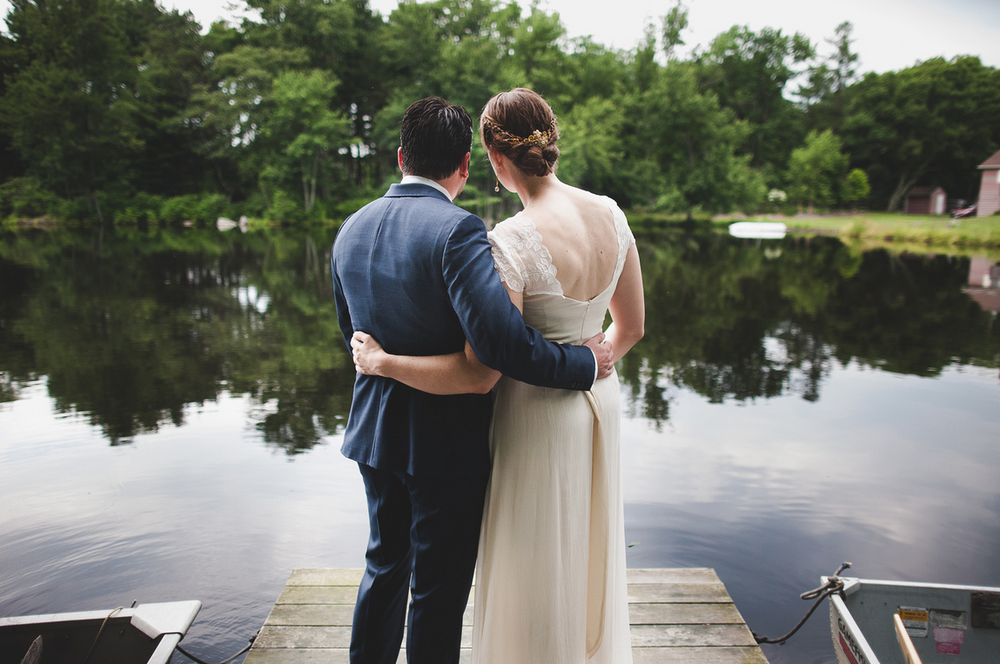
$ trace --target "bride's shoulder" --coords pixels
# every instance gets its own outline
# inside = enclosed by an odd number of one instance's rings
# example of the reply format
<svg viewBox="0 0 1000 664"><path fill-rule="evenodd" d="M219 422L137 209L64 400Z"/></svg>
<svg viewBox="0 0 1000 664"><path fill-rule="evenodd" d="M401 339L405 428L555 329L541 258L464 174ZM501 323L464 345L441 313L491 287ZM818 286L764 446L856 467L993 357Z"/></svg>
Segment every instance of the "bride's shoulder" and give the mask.
<svg viewBox="0 0 1000 664"><path fill-rule="evenodd" d="M606 214L609 209L616 215L621 211L616 202L610 197L574 187L568 187L577 205L589 210L591 214L601 214L602 212Z"/></svg>
<svg viewBox="0 0 1000 664"><path fill-rule="evenodd" d="M627 217L615 200L608 196L579 190L585 194L590 205L589 212L595 218L600 218L612 223L621 241L620 244L626 247L635 241L628 224Z"/></svg>
<svg viewBox="0 0 1000 664"><path fill-rule="evenodd" d="M531 219L522 213L518 213L513 216L496 223L492 229L488 234L492 236L507 238L529 235L533 234L536 230L535 226Z"/></svg>
<svg viewBox="0 0 1000 664"><path fill-rule="evenodd" d="M596 204L606 209L610 209L616 216L619 214L623 214L620 208L615 200L608 196L599 194L591 194Z"/></svg>

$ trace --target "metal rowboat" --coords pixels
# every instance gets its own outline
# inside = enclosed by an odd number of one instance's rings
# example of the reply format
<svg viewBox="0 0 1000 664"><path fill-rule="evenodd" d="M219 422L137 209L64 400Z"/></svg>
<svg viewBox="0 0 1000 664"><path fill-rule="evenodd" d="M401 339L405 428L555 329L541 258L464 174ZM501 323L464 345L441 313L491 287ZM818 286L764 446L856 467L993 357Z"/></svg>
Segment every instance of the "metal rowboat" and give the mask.
<svg viewBox="0 0 1000 664"><path fill-rule="evenodd" d="M0 664L92 663L111 662L118 664L166 664L201 608L200 600L145 604L112 610L0 618Z"/></svg>
<svg viewBox="0 0 1000 664"><path fill-rule="evenodd" d="M982 664L1000 662L1000 588L902 582L840 577L843 584L841 592L830 595L831 629L835 651L839 664ZM833 577L822 577L825 584Z"/></svg>

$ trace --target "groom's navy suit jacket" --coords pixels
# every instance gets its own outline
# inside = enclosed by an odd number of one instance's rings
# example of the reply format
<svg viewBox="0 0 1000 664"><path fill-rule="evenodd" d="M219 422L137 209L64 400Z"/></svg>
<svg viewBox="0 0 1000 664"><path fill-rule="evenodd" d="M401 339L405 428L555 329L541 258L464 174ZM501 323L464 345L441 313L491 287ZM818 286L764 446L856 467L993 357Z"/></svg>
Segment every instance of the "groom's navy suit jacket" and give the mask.
<svg viewBox="0 0 1000 664"><path fill-rule="evenodd" d="M444 194L425 184L392 185L387 194L351 216L340 229L333 248L332 265L338 319L347 343L356 329L373 335L390 354L435 355L462 351L467 338L481 362L518 380L542 386L583 390L590 389L596 374L596 362L590 348L546 343L538 332L526 326L495 271L483 221L451 203ZM489 472L490 462L488 440L493 395L430 396L388 378L358 375L342 451L349 458L370 467L418 476Z"/></svg>

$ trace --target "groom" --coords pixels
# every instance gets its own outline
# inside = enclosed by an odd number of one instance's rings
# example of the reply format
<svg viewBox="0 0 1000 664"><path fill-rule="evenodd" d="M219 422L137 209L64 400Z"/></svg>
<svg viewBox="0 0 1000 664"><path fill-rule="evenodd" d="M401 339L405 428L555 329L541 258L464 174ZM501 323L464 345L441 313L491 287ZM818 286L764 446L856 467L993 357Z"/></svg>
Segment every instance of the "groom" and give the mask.
<svg viewBox="0 0 1000 664"><path fill-rule="evenodd" d="M600 334L583 346L553 345L525 325L495 271L483 221L453 204L468 178L473 123L465 109L434 97L414 102L403 116L398 161L404 175L402 182L346 220L333 246L332 264L338 319L347 345L356 330L368 332L392 354L439 355L463 350L467 338L479 361L518 380L547 387L589 390L596 377L610 373L610 349ZM408 589L411 594L407 650L409 664L457 664L464 615L473 576L490 461L488 438L492 409L492 394L434 396L382 377L357 375L342 453L359 464L368 500L370 528L366 570L357 596L350 650L351 664L395 664L403 634Z"/></svg>

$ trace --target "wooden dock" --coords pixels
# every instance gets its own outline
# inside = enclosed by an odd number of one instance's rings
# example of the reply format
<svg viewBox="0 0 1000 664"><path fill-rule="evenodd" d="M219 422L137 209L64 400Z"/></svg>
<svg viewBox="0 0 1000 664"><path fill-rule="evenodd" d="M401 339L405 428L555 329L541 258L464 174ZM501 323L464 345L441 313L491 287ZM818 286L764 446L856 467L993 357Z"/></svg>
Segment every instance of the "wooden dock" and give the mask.
<svg viewBox="0 0 1000 664"><path fill-rule="evenodd" d="M710 568L687 569L628 569L628 588L633 658L636 664L768 664L717 574ZM348 651L353 610L362 569L300 569L293 571L243 664L348 664ZM465 618L462 657L463 664L470 660L472 613L472 597ZM405 654L401 652L398 662L405 663Z"/></svg>

